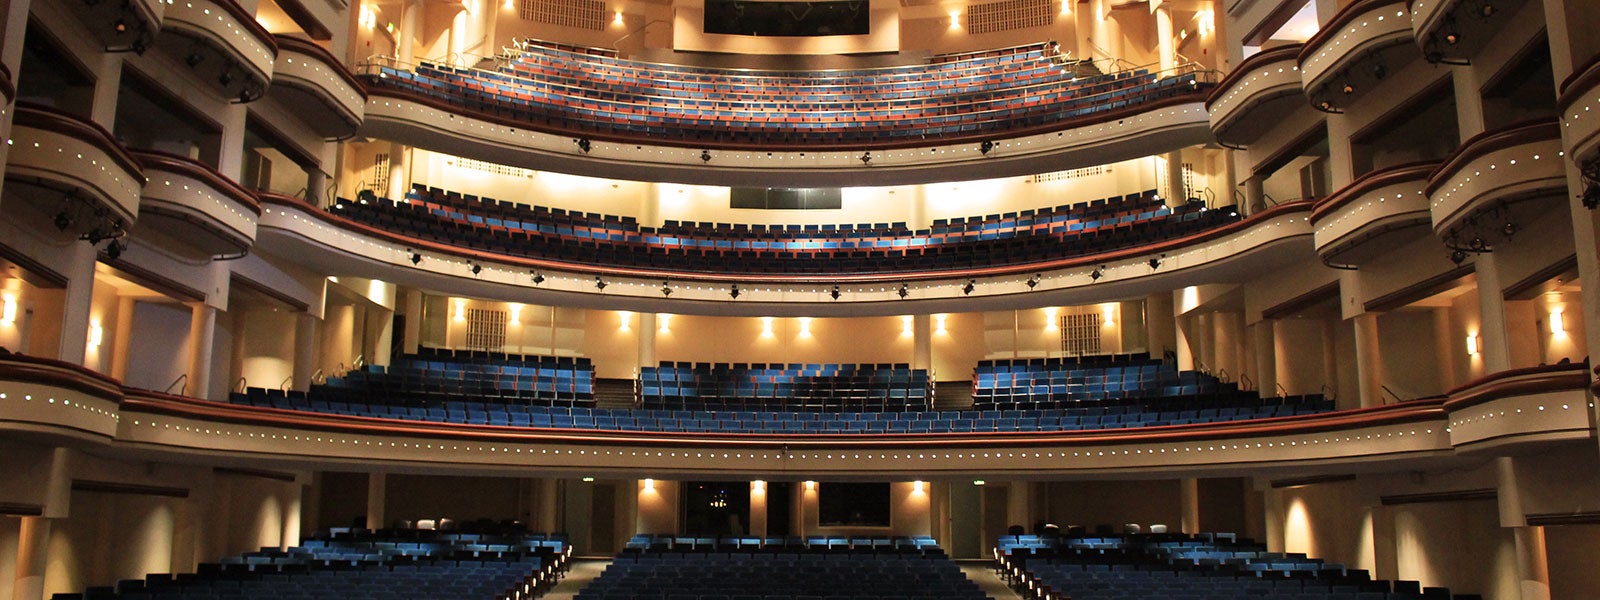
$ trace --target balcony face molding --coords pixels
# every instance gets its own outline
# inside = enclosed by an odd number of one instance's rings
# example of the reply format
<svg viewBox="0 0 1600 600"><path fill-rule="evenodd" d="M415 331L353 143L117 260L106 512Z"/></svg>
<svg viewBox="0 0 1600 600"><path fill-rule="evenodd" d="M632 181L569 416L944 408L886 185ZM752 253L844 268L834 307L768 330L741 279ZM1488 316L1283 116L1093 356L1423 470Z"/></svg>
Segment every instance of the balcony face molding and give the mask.
<svg viewBox="0 0 1600 600"><path fill-rule="evenodd" d="M1177 285L1182 277L1204 277L1220 281L1243 281L1248 275L1310 258L1310 203L1289 204L1218 229L1159 244L1040 264L945 272L789 277L765 275L718 275L621 269L580 270L577 266L449 247L384 232L343 219L293 199L264 197L259 248L332 274L361 276L430 289L453 289L463 294L525 302L588 306L600 309L748 316L852 316L905 314L909 310L931 312L990 310L1097 302ZM674 288L669 299L660 292L664 279ZM961 289L970 280L977 282L971 295ZM834 284L842 289L839 300L829 296ZM1147 261L1162 256L1159 268L1152 270ZM410 261L413 250L425 256L418 264ZM909 288L906 299L897 294L903 282ZM1103 266L1101 279L1093 279L1090 272ZM1025 282L1036 275L1039 284L1031 289ZM730 296L732 285L739 285L740 297ZM543 283L533 284L533 273L543 275ZM607 283L603 290L596 287L597 276ZM471 273L473 264L483 266L478 274Z"/></svg>
<svg viewBox="0 0 1600 600"><path fill-rule="evenodd" d="M1386 234L1428 224L1431 217L1426 189L1430 174L1439 163L1405 165L1371 173L1318 203L1312 217L1317 252L1327 263L1353 265L1362 262L1357 256L1382 253L1394 247L1387 244L1366 251L1362 249Z"/></svg>
<svg viewBox="0 0 1600 600"><path fill-rule="evenodd" d="M147 223L155 222L174 237L185 241L213 256L239 254L254 244L260 208L252 194L240 186L208 168L182 157L152 152L138 152L134 154L142 162L147 180L144 186L141 204L141 220Z"/></svg>
<svg viewBox="0 0 1600 600"><path fill-rule="evenodd" d="M712 150L704 161L701 148L592 140L590 152L581 152L574 137L533 131L520 124L505 124L468 116L388 90L373 90L367 101L361 135L506 165L591 176L688 184L772 187L830 187L902 185L1023 175L1109 163L1212 142L1208 114L1199 99L1179 98L1145 105L1140 112L1108 116L1103 120L1059 131L994 140L996 146L985 156L977 142L869 151L870 161L863 161L864 151L808 151Z"/></svg>
<svg viewBox="0 0 1600 600"><path fill-rule="evenodd" d="M1466 141L1431 177L1428 188L1434 232L1443 238L1475 215L1523 200L1550 194L1566 194L1566 160L1557 123L1541 122L1519 124L1482 134Z"/></svg>
<svg viewBox="0 0 1600 600"><path fill-rule="evenodd" d="M1450 436L1452 445L1459 447L1497 445L1513 442L1575 440L1588 439L1593 431L1589 414L1595 406L1584 388L1590 381L1584 364L1575 364L1514 370L1489 376L1451 392L1445 407L1450 413Z"/></svg>
<svg viewBox="0 0 1600 600"><path fill-rule="evenodd" d="M1262 130L1282 120L1284 114L1294 110L1306 108L1297 58L1301 46L1297 45L1262 52L1246 60L1216 88L1207 103L1211 127L1220 142L1237 145L1249 145L1259 136Z"/></svg>
<svg viewBox="0 0 1600 600"><path fill-rule="evenodd" d="M272 78L277 48L273 38L246 12L231 0L172 0L166 9L164 30L199 40L225 56L228 63L241 69L241 73L233 73L229 67L207 63L223 61L223 57L212 57L190 67L205 70L202 80L209 83L212 79L225 73L248 79L249 83L220 83L224 97L235 96L234 88L254 83L264 90ZM192 43L170 40L164 35L158 38L180 62L187 59Z"/></svg>
<svg viewBox="0 0 1600 600"><path fill-rule="evenodd" d="M1400 72L1402 59L1415 58L1419 53L1407 43L1414 39L1405 0L1362 0L1348 6L1338 14L1315 36L1304 44L1298 58L1304 92L1314 105L1329 102L1328 110L1347 104L1372 87L1368 65L1383 64L1388 73ZM1403 44L1407 47L1394 51L1396 62L1385 64L1392 48ZM1347 83L1359 82L1348 94L1341 89Z"/></svg>
<svg viewBox="0 0 1600 600"><path fill-rule="evenodd" d="M279 35L274 37L279 49L273 72L273 85L269 89L268 94L284 103L301 119L316 132L326 138L341 139L353 136L362 122L367 98L364 88L337 59L317 45L297 38Z"/></svg>
<svg viewBox="0 0 1600 600"><path fill-rule="evenodd" d="M1600 57L1587 64L1587 69L1578 72L1562 84L1558 107L1561 118L1561 133L1567 153L1577 165L1600 156Z"/></svg>
<svg viewBox="0 0 1600 600"><path fill-rule="evenodd" d="M6 172L6 179L34 179L51 188L74 192L91 199L129 224L135 222L144 178L139 166L108 132L91 122L42 107L23 106L16 108L10 133Z"/></svg>

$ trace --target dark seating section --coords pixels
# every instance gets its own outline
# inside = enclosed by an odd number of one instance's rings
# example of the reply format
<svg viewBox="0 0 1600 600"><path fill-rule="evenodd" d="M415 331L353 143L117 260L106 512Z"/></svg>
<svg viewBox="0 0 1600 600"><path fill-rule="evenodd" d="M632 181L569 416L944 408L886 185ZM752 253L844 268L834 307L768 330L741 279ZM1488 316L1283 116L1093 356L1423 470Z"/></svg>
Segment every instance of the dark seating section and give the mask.
<svg viewBox="0 0 1600 600"><path fill-rule="evenodd" d="M579 600L729 600L916 599L981 600L987 597L930 538L737 538L727 539L636 536L623 553L598 577L575 597Z"/></svg>
<svg viewBox="0 0 1600 600"><path fill-rule="evenodd" d="M1010 585L1028 600L1058 599L1087 600L1141 600L1154 597L1169 600L1235 600L1242 597L1263 600L1451 600L1448 589L1421 587L1414 581L1372 580L1367 572L1295 553L1268 552L1264 546L1231 533L1160 534L1038 536L1034 535L1001 536L995 550L998 568Z"/></svg>
<svg viewBox="0 0 1600 600"><path fill-rule="evenodd" d="M419 354L398 357L390 367L368 366L312 387L308 393L252 388L230 397L233 403L340 414L464 423L512 424L508 412L526 414L525 407L565 408L593 406L594 369L588 358L511 355L496 352L423 348Z"/></svg>
<svg viewBox="0 0 1600 600"><path fill-rule="evenodd" d="M757 225L667 221L660 227L642 227L632 218L526 205L418 186L399 202L376 198L338 201L331 211L382 230L430 241L508 255L598 267L625 267L719 273L825 274L881 272L887 268L903 271L934 271L1031 264L1143 246L1185 236L1239 220L1237 210L1211 209L1196 201L1170 209L1151 191L1049 208L935 221L930 229L910 230L903 222L847 225Z"/></svg>
<svg viewBox="0 0 1600 600"><path fill-rule="evenodd" d="M982 360L975 369L973 383L974 408L985 410L1013 410L1035 411L1084 407L1132 407L1137 413L1154 414L1146 419L1163 425L1210 421L1219 417L1258 418L1293 415L1332 409L1332 405L1318 396L1296 396L1285 398L1265 398L1206 373L1181 370L1141 353L1058 358Z"/></svg>
<svg viewBox="0 0 1600 600"><path fill-rule="evenodd" d="M1043 43L1005 52L973 53L926 64L855 70L809 71L748 70L646 63L617 58L613 52L594 52L530 41L492 70L456 68L422 63L414 68L371 65L360 75L370 90L390 90L476 115L537 130L613 138L736 146L851 146L857 148L878 144L935 142L943 138L970 138L1051 128L1167 98L1202 94L1212 86L1210 74L1189 69L1163 79L1141 69L1104 74L1090 73L1046 55Z"/></svg>
<svg viewBox="0 0 1600 600"><path fill-rule="evenodd" d="M381 600L395 598L442 600L531 598L555 585L564 572L571 554L564 535L515 533L490 534L409 529L374 531L344 528L322 533L286 550L267 548L200 565L195 574L148 574L144 580L124 580L114 587L91 588L82 594L55 594L52 600L132 600L189 599L212 600Z"/></svg>
<svg viewBox="0 0 1600 600"><path fill-rule="evenodd" d="M911 368L906 364L771 364L662 362L659 366L640 369L641 405L647 409L706 411L823 412L884 412L921 411L929 409L929 376L926 370Z"/></svg>

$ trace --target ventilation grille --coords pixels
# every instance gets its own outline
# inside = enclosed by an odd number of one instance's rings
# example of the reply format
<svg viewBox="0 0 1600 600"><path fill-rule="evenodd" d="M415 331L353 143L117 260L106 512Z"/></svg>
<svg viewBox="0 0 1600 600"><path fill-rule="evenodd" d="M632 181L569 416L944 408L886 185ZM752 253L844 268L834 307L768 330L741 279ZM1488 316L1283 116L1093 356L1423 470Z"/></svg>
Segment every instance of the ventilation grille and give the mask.
<svg viewBox="0 0 1600 600"><path fill-rule="evenodd" d="M496 350L502 350L506 344L507 321L507 312L501 310L469 309L465 311L467 323L466 346L471 349Z"/></svg>
<svg viewBox="0 0 1600 600"><path fill-rule="evenodd" d="M527 178L531 178L535 172L530 169L509 166L468 158L455 158L451 163L458 168L500 175Z"/></svg>
<svg viewBox="0 0 1600 600"><path fill-rule="evenodd" d="M1112 167L1106 165L1081 168L1036 174L1029 179L1029 183L1042 183L1064 181L1112 173Z"/></svg>
<svg viewBox="0 0 1600 600"><path fill-rule="evenodd" d="M1069 355L1088 355L1101 354L1101 339L1102 315L1097 312L1092 313L1070 314L1059 317L1063 351Z"/></svg>
<svg viewBox="0 0 1600 600"><path fill-rule="evenodd" d="M1053 25L1056 13L1054 9L1056 0L1004 0L999 2L971 5L966 13L965 30L971 34L980 34Z"/></svg>
<svg viewBox="0 0 1600 600"><path fill-rule="evenodd" d="M520 13L522 19L539 23L599 31L604 30L606 24L605 15L606 6L603 0L521 0Z"/></svg>

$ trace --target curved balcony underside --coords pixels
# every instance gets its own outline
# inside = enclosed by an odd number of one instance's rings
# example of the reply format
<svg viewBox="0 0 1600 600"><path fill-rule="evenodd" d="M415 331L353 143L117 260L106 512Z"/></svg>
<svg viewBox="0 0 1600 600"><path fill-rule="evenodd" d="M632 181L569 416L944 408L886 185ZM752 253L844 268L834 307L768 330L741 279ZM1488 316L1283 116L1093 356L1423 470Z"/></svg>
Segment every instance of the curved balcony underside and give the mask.
<svg viewBox="0 0 1600 600"><path fill-rule="evenodd" d="M9 141L11 145L6 166L6 180L55 191L51 198L38 200L54 203L64 193L88 200L94 206L121 220L124 225L132 224L137 216L143 177L139 164L109 132L92 122L45 107L19 104L15 109Z"/></svg>
<svg viewBox="0 0 1600 600"><path fill-rule="evenodd" d="M153 43L162 24L166 3L159 0L129 0L125 2L74 2L69 12L77 17L105 49L112 51L141 51Z"/></svg>
<svg viewBox="0 0 1600 600"><path fill-rule="evenodd" d="M372 89L366 106L361 135L501 164L591 176L690 184L771 187L837 187L859 185L896 185L1015 176L1109 163L1164 152L1213 141L1201 94L1162 100L1069 122L1041 131L1018 131L999 137L961 141L940 141L908 147L831 149L775 148L752 150L717 150L652 143L647 139L592 141L587 153L574 144L578 134L530 130L525 123L469 114L447 104L396 90ZM996 144L987 155L982 152L982 140Z"/></svg>
<svg viewBox="0 0 1600 600"><path fill-rule="evenodd" d="M1565 153L1562 149L1559 124L1553 120L1517 124L1478 135L1464 142L1432 175L1427 188L1434 231L1449 243L1452 238L1463 243L1475 238L1484 239L1492 247L1491 232L1498 230L1504 220L1521 221L1512 205L1535 198L1564 195L1566 191ZM1504 213L1507 219L1490 219L1481 224L1486 231L1478 231L1479 216Z"/></svg>
<svg viewBox="0 0 1600 600"><path fill-rule="evenodd" d="M1409 7L1416 45L1430 61L1466 61L1490 44L1506 18L1521 10L1526 0L1465 1L1460 0L1414 0Z"/></svg>
<svg viewBox="0 0 1600 600"><path fill-rule="evenodd" d="M260 98L272 79L277 48L273 37L247 12L231 0L181 0L167 6L162 32L176 35L162 35L157 38L156 47L193 71L199 80L214 89L224 97L246 101Z"/></svg>
<svg viewBox="0 0 1600 600"><path fill-rule="evenodd" d="M211 256L235 255L245 251L254 244L260 208L253 195L242 187L212 170L186 158L155 152L142 151L134 153L143 166L146 177L140 209L140 221L147 227L156 227Z"/></svg>
<svg viewBox="0 0 1600 600"><path fill-rule="evenodd" d="M1298 57L1304 92L1313 105L1329 111L1336 111L1353 103L1377 86L1377 82L1421 56L1411 44L1413 34L1404 1L1388 0L1363 0L1345 7L1316 35L1305 43Z"/></svg>
<svg viewBox="0 0 1600 600"><path fill-rule="evenodd" d="M1558 107L1561 118L1562 134L1567 153L1577 165L1600 158L1600 54L1578 69L1562 84Z"/></svg>
<svg viewBox="0 0 1600 600"><path fill-rule="evenodd" d="M75 445L88 451L157 458L192 455L263 464L334 466L380 465L411 470L538 473L578 472L624 477L682 477L753 474L800 478L913 476L924 479L988 476L1064 476L1138 472L1145 475L1254 473L1374 467L1392 470L1420 464L1440 465L1469 459L1482 450L1589 439L1586 365L1567 365L1504 372L1452 391L1447 397L1318 415L1215 424L1090 431L947 434L793 435L624 432L439 424L297 412L220 403L116 387L99 376L67 365L10 356L0 364L0 428Z"/></svg>
<svg viewBox="0 0 1600 600"><path fill-rule="evenodd" d="M1197 282L1243 281L1255 274L1308 259L1310 202L1287 204L1240 221L1189 236L1131 249L1023 265L925 272L886 272L827 275L711 275L693 272L595 267L504 255L439 244L383 231L334 215L291 198L265 195L258 249L335 275L356 275L428 289L449 289L479 297L609 309L696 314L767 316L852 316L905 314L908 309L929 312L1012 309L1044 303L1077 304L1147 294ZM670 282L674 292L667 298L660 292L664 281ZM426 254L428 258L413 264L412 251ZM836 284L842 292L837 300L829 294ZM736 284L742 293L735 299L729 292ZM969 281L975 282L971 294L962 289ZM605 289L596 288L597 277L605 281ZM1149 266L1150 259L1160 260L1158 268ZM898 296L903 284L908 295Z"/></svg>
<svg viewBox="0 0 1600 600"><path fill-rule="evenodd" d="M1305 99L1297 60L1301 45L1293 45L1262 52L1246 60L1214 89L1207 102L1212 128L1218 140L1228 145L1247 146L1298 110L1311 110Z"/></svg>
<svg viewBox="0 0 1600 600"><path fill-rule="evenodd" d="M1358 266L1370 260L1390 253L1405 240L1425 235L1431 218L1426 187L1431 173L1438 165L1437 161L1398 166L1369 173L1343 189L1318 202L1312 216L1312 221L1318 254L1327 265Z"/></svg>
<svg viewBox="0 0 1600 600"><path fill-rule="evenodd" d="M317 134L330 139L343 139L354 135L361 123L366 103L366 90L336 58L316 44L293 37L278 35L274 38L280 50L274 64L273 85L268 91L269 96L284 104Z"/></svg>

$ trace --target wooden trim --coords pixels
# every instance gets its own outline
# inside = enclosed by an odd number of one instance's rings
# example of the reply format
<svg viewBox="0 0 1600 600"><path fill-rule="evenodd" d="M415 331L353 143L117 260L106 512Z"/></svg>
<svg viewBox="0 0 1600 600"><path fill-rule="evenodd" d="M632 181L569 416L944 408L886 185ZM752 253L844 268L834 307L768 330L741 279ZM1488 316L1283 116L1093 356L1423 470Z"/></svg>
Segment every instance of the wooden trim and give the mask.
<svg viewBox="0 0 1600 600"><path fill-rule="evenodd" d="M1409 504L1475 501L1493 501L1498 499L1497 491L1493 488L1480 488L1474 489L1423 493L1387 495L1379 497L1382 506L1393 506Z"/></svg>
<svg viewBox="0 0 1600 600"><path fill-rule="evenodd" d="M216 467L212 470L215 474L230 475L259 478L292 483L298 480L294 474L260 469L229 467Z"/></svg>
<svg viewBox="0 0 1600 600"><path fill-rule="evenodd" d="M1569 513L1537 513L1525 515L1526 525L1531 526L1555 526L1578 525L1600 525L1600 511L1580 511Z"/></svg>
<svg viewBox="0 0 1600 600"><path fill-rule="evenodd" d="M578 123L576 119L512 119L457 105L405 89L366 86L369 97L381 97L420 104L451 114L502 126L567 137L578 137L599 141L631 145L646 143L656 146L701 149L768 151L793 151L796 147L780 143L734 142L728 140L655 138L623 135L563 125L557 122ZM854 151L926 148L932 145L955 145L1025 137L1114 122L1131 117L1179 105L1204 102L1210 90L1200 89L1195 91L1123 108L1033 127L1021 127L979 134L956 134L925 139L891 141L807 142L806 148L817 151L834 150Z"/></svg>
<svg viewBox="0 0 1600 600"><path fill-rule="evenodd" d="M1270 481L1270 487L1274 489L1281 489L1320 484L1345 482L1357 480L1355 474L1341 474L1339 475L1313 476L1276 480Z"/></svg>
<svg viewBox="0 0 1600 600"><path fill-rule="evenodd" d="M1581 364L1561 366L1579 366L1575 372L1560 373L1538 378L1514 379L1507 381L1499 381L1478 386L1465 394L1455 393L1444 404L1445 410L1454 412L1504 398L1565 391L1585 391L1590 383L1590 379L1582 369L1586 365Z"/></svg>
<svg viewBox="0 0 1600 600"><path fill-rule="evenodd" d="M263 202L280 204L306 211L312 216L337 227L419 250L511 265L520 268L546 268L575 273L692 281L741 282L777 282L782 283L916 281L985 277L1081 267L1166 252L1170 253L1187 246L1227 236L1247 229L1262 221L1289 213L1308 212L1313 204L1307 201L1284 204L1233 223L1160 243L1090 255L1025 264L955 270L836 275L810 274L793 276L756 274L718 274L625 267L607 268L511 255L443 244L379 229L318 208L301 199L262 191L258 196Z"/></svg>
<svg viewBox="0 0 1600 600"><path fill-rule="evenodd" d="M1263 319L1278 319L1287 318L1314 305L1339 296L1340 288L1339 282L1335 280L1294 297L1262 311Z"/></svg>
<svg viewBox="0 0 1600 600"><path fill-rule="evenodd" d="M0 258L15 264L25 272L21 279L35 286L54 289L65 288L69 282L69 278L35 259L27 253L14 249L0 239Z"/></svg>
<svg viewBox="0 0 1600 600"><path fill-rule="evenodd" d="M1232 87L1264 64L1297 57L1303 44L1293 44L1260 52L1244 60L1238 65L1211 90L1206 100L1206 106L1209 112L1212 105Z"/></svg>
<svg viewBox="0 0 1600 600"><path fill-rule="evenodd" d="M1543 365L1531 367L1517 368L1487 374L1446 391L1444 395L1452 397L1458 396L1471 389L1499 381L1514 378L1542 374L1557 374L1569 371L1583 371L1586 367L1585 363L1568 363L1570 364Z"/></svg>
<svg viewBox="0 0 1600 600"><path fill-rule="evenodd" d="M277 4L292 20L314 40L327 41L332 39L332 32L312 15L310 11L306 9L303 0L278 0ZM280 49L283 45L281 36L274 34L280 44Z"/></svg>
<svg viewBox="0 0 1600 600"><path fill-rule="evenodd" d="M188 498L191 490L184 488L89 480L80 480L74 479L71 485L73 491L116 494L141 495L180 498Z"/></svg>
<svg viewBox="0 0 1600 600"><path fill-rule="evenodd" d="M1346 26L1363 14L1389 4L1400 4L1404 3L1394 0L1358 0L1338 12L1326 23L1322 25L1318 32L1302 44L1300 52L1297 58L1297 63L1301 65L1325 43L1337 35L1343 33Z"/></svg>
<svg viewBox="0 0 1600 600"><path fill-rule="evenodd" d="M1378 188L1415 179L1426 181L1429 175L1440 163L1436 161L1419 161L1394 166L1369 172L1343 188L1324 198L1317 201L1310 218L1313 224L1357 198L1368 192Z"/></svg>
<svg viewBox="0 0 1600 600"><path fill-rule="evenodd" d="M25 127L44 130L72 137L89 144L104 152L135 181L143 181L142 169L126 148L108 131L96 123L73 115L59 112L53 108L26 102L17 102L13 116L13 127Z"/></svg>
<svg viewBox="0 0 1600 600"><path fill-rule="evenodd" d="M1475 272L1475 265L1465 264L1393 292L1365 302L1362 309L1366 312L1385 312L1400 308L1438 293L1446 286Z"/></svg>
<svg viewBox="0 0 1600 600"><path fill-rule="evenodd" d="M1560 141L1560 121L1554 118L1519 122L1499 129L1478 134L1467 140L1445 159L1430 177L1426 192L1431 198L1445 182L1472 161L1498 150L1525 144L1547 141Z"/></svg>
<svg viewBox="0 0 1600 600"><path fill-rule="evenodd" d="M197 302L204 302L207 297L206 293L123 259L111 260L102 258L102 262L120 271L126 276L142 286L150 288L165 295Z"/></svg>
<svg viewBox="0 0 1600 600"><path fill-rule="evenodd" d="M1511 285L1503 290L1503 297L1512 298L1535 289L1545 282L1565 272L1574 271L1578 268L1577 255L1573 254L1533 273L1527 277Z"/></svg>
<svg viewBox="0 0 1600 600"><path fill-rule="evenodd" d="M35 517L43 515L43 507L39 505L20 503L10 503L0 502L0 515L6 516L23 517Z"/></svg>
<svg viewBox="0 0 1600 600"><path fill-rule="evenodd" d="M1558 107L1567 108L1577 101L1577 94L1571 90L1576 86L1590 88L1600 84L1600 53L1596 53L1583 63L1575 67L1571 75L1562 81L1559 86Z"/></svg>
<svg viewBox="0 0 1600 600"><path fill-rule="evenodd" d="M232 200L242 205L258 217L261 213L261 208L258 200L252 192L208 166L188 158L164 152L149 150L136 150L132 153L146 169L173 172L199 180L220 192Z"/></svg>
<svg viewBox="0 0 1600 600"><path fill-rule="evenodd" d="M305 312L309 310L309 304L269 286L257 282L241 275L236 271L230 274L230 285L247 289L251 291L271 298L299 312Z"/></svg>
<svg viewBox="0 0 1600 600"><path fill-rule="evenodd" d="M0 379L33 382L72 390L115 403L120 403L123 398L121 382L106 375L67 362L15 353L0 355Z"/></svg>
<svg viewBox="0 0 1600 600"><path fill-rule="evenodd" d="M312 56L329 67L343 80L358 91L364 100L367 96L366 88L343 63L327 50L314 43L294 37L280 34L274 34L281 50L286 50ZM288 4L297 3L296 0L286 0L278 5L288 11Z"/></svg>

